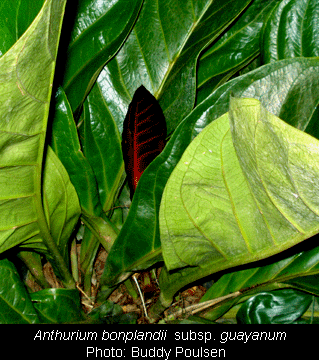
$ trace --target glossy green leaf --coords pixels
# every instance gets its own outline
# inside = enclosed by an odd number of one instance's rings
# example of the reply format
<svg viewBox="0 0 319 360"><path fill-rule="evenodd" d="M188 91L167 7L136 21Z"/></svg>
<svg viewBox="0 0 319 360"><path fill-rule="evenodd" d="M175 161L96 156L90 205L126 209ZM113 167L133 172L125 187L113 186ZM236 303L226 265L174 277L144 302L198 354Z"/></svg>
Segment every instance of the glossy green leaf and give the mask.
<svg viewBox="0 0 319 360"><path fill-rule="evenodd" d="M287 120L286 113L289 109L287 99L290 103L302 96L308 97L307 105L299 107L294 114L298 127L302 130L308 130L309 120L313 116L313 112L319 99L317 83L319 74L318 69L319 64L317 60L295 59L287 60L265 66L241 77L232 80L216 90L209 98L194 109L192 113L179 125L164 150L150 165L145 171L140 180L126 221L117 240L114 244L105 266L103 281L111 285L121 277L121 273L142 268L146 264L152 264L161 259L161 245L159 235L158 215L163 190L170 175L186 148L194 137L206 126L224 113L228 111L230 94L233 93L237 96L254 96L260 99L269 111ZM167 289L171 288L173 293L189 282L186 272L182 278L176 274L178 280L172 277L172 284L167 283ZM313 82L309 88L304 89L302 85L305 80L304 73L308 73Z"/></svg>
<svg viewBox="0 0 319 360"><path fill-rule="evenodd" d="M113 57L122 45L130 31L139 13L143 0L118 0L110 1L81 0L77 5L74 21L67 50L66 59L66 66L64 69L62 85L67 95L73 111L79 108L92 87L104 65ZM71 16L74 16L74 7L70 5Z"/></svg>
<svg viewBox="0 0 319 360"><path fill-rule="evenodd" d="M98 187L100 201L104 212L108 213L111 209L124 179L124 167L121 144L121 138L116 124L107 106L102 93L102 88L98 82L93 88L88 97L84 105L84 127L82 144L83 144L85 156L91 165L95 175Z"/></svg>
<svg viewBox="0 0 319 360"><path fill-rule="evenodd" d="M100 214L101 208L95 177L91 166L82 152L77 130L70 105L62 87L57 92L55 100L56 104L52 127L51 144L53 150L56 153L66 169L75 188L79 197L82 210L87 214L96 215Z"/></svg>
<svg viewBox="0 0 319 360"><path fill-rule="evenodd" d="M0 164L0 181L1 185L0 198L1 216L0 227L0 252L4 251L33 237L41 234L44 238L48 236L48 231L42 206L41 191L41 183L42 161L47 121L57 48L65 3L65 1L51 1L47 0L36 19L24 34L7 53L0 58L0 72L1 76L0 85L1 103L0 126L1 132L0 145L1 149Z"/></svg>
<svg viewBox="0 0 319 360"><path fill-rule="evenodd" d="M51 289L47 289L36 292L30 295L33 305L37 312L41 323L69 323L81 321L84 319L80 300L80 296L78 290L72 289L53 288Z"/></svg>
<svg viewBox="0 0 319 360"><path fill-rule="evenodd" d="M56 93L55 104L55 109L51 133L51 145L57 155L65 167L75 188L79 198L82 214L86 214L87 217L100 215L102 210L95 177L91 165L85 157L82 151L76 126L73 116L72 110L64 91L61 87ZM85 289L89 294L90 285L89 288L86 284L91 282L92 268L92 263L96 255L100 243L96 237L92 236L90 230L86 228L85 235L81 243L80 266L85 285Z"/></svg>
<svg viewBox="0 0 319 360"><path fill-rule="evenodd" d="M237 321L242 324L285 324L300 323L300 317L306 312L312 301L312 295L307 294L290 289L285 289L266 293L261 293L252 297L243 304L237 314Z"/></svg>
<svg viewBox="0 0 319 360"><path fill-rule="evenodd" d="M10 1L2 1L0 9L0 56L4 54L19 39L29 26L32 22L39 12L45 0L12 0Z"/></svg>
<svg viewBox="0 0 319 360"><path fill-rule="evenodd" d="M226 114L205 128L188 147L169 179L164 191L160 211L160 226L163 255L166 266L170 270L188 266L197 266L208 269L213 273L220 270L264 258L286 249L319 232L319 208L314 197L319 169L316 160L318 143L314 138L288 125L264 109L256 99L234 99L231 104L229 116Z"/></svg>
<svg viewBox="0 0 319 360"><path fill-rule="evenodd" d="M319 5L317 0L283 0L275 7L265 25L263 37L263 58L265 63L287 58L298 57L310 57L319 56L318 16L319 10Z"/></svg>
<svg viewBox="0 0 319 360"><path fill-rule="evenodd" d="M261 0L254 0L248 7L222 36L218 38L208 50L199 58L198 65L198 72L197 95L196 102L198 104L211 94L213 90L225 82L235 73L252 61L260 52L260 36L264 22L269 13L277 1Z"/></svg>
<svg viewBox="0 0 319 360"><path fill-rule="evenodd" d="M52 128L51 143L53 149L65 167L78 194L82 212L82 218L100 240L108 250L109 246L105 242L111 243L107 239L108 229L111 223L106 220L99 217L102 215L102 208L100 200L95 176L91 166L87 159L82 152L77 130L70 105L62 88L60 88L56 95L56 104ZM102 227L104 231L100 234Z"/></svg>
<svg viewBox="0 0 319 360"><path fill-rule="evenodd" d="M31 301L28 293L14 265L8 259L2 259L0 262L0 324L23 324L38 323L39 321L38 315Z"/></svg>
<svg viewBox="0 0 319 360"><path fill-rule="evenodd" d="M185 114L190 111L193 105L195 92L195 65L197 57L201 50L220 34L227 24L242 11L249 2L230 1L226 3L203 0L194 4L189 0L182 9L176 1L170 3L170 7L174 8L177 12L167 12L167 6L166 1L160 1L156 9L154 2L148 0L144 3L141 13L132 33L117 56L112 60L102 72L98 80L106 103L120 131L132 95L141 84L150 89L154 96L159 98L166 117L168 132L172 131ZM109 255L104 278L113 277L112 281L119 276L124 269L138 269L150 265L161 259L157 213L160 200L154 197L154 174L145 179L146 185L141 185L142 191L138 187L127 220ZM231 11L224 12L226 6L232 4ZM181 29L180 22L182 17L184 24ZM149 167L154 169L151 163ZM157 196L162 194L158 191ZM157 210L153 208L154 204Z"/></svg>
<svg viewBox="0 0 319 360"><path fill-rule="evenodd" d="M114 112L114 118L118 116L118 103L126 105L126 109L136 89L143 85L158 99L163 110L167 123L168 133L172 132L185 115L189 113L193 107L195 99L196 81L196 62L201 51L217 37L250 2L250 0L241 1L237 0L218 1L206 0L187 0L182 3L178 0L163 0L157 1L145 0L140 14L131 34L115 58L107 65L106 74L108 78L108 88L107 99L111 112ZM119 119L122 124L126 113L125 110L124 116Z"/></svg>

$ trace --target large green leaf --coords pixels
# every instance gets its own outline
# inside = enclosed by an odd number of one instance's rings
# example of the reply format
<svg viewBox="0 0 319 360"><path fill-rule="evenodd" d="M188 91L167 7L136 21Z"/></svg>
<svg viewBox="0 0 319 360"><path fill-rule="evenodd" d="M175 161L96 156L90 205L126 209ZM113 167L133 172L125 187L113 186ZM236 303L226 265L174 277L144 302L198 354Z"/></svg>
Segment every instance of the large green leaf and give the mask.
<svg viewBox="0 0 319 360"><path fill-rule="evenodd" d="M0 203L2 215L0 226L0 250L4 251L23 242L42 240L45 246L54 258L65 286L74 287L74 281L59 250L57 242L51 234L42 200L43 170L43 158L47 123L57 50L64 12L65 0L53 1L47 0L38 15L28 29L9 51L0 58L1 88L1 97L2 103L0 128L1 134L0 145L2 150L0 159L1 169L0 175L1 183Z"/></svg>
<svg viewBox="0 0 319 360"><path fill-rule="evenodd" d="M198 74L197 95L196 102L199 103L212 93L213 90L225 82L235 73L252 61L260 52L260 36L264 22L269 13L277 1L261 0L254 0L248 7L224 34L215 41L212 46L201 55L198 62Z"/></svg>
<svg viewBox="0 0 319 360"><path fill-rule="evenodd" d="M43 205L46 221L48 225L48 229L56 245L66 264L69 262L69 243L70 237L75 228L81 213L81 210L77 194L73 185L71 182L67 172L59 159L49 146L46 153L45 163L43 171ZM21 247L36 249L45 253L54 267L56 265L55 260L45 244L43 237L40 233L38 236L34 236L20 244Z"/></svg>
<svg viewBox="0 0 319 360"><path fill-rule="evenodd" d="M161 295L158 301L151 310L151 315L156 317L159 312L169 305L175 292L182 287L191 282L227 267L242 264L269 256L288 247L312 235L318 231L316 217L307 206L307 213L311 214L307 225L300 219L301 223L297 225L296 220L301 209L296 208L296 212L289 213L290 209L283 216L278 209L283 210L282 203L274 205L267 197L262 199L264 189L260 186L253 189L250 184L254 178L249 176L252 172L248 172L246 177L247 168L243 171L237 160L242 164L249 154L237 156L230 137L227 115L226 114L206 128L206 132L214 126L215 131L208 140L208 149L202 149L198 139L198 152L194 158L190 154L189 159L182 158L174 173L181 171L189 165L184 163L197 163L202 166L200 162L207 153L210 157L219 156L219 172L214 161L215 171L211 171L212 167L208 166L203 169L188 172L199 177L199 192L185 202L185 209L182 199L185 195L178 184L178 177L171 176L165 191L177 188L171 192L171 202L175 209L174 214L168 215L170 204L165 207L165 193L163 197L161 206L162 220L168 223L160 222L163 232L162 246L165 260L170 268L184 267L170 274L165 267L162 271L160 279L161 289ZM311 146L308 141L316 142L316 140L286 124L263 110L263 115L268 114L272 120L279 123L282 128L271 142L280 143L281 130L288 128L290 133L298 133L298 140L305 139L306 146ZM257 119L250 118L248 109L248 118L242 121L242 125L248 128L254 121L263 124L263 118L258 114ZM267 183L264 188L268 191L274 191L274 185L289 187L289 183L278 184L278 170L273 184ZM264 238L251 239L256 230L265 231ZM299 203L301 195L293 192L299 197L292 196L291 201ZM185 188L189 187L190 191L194 182L189 178L190 182L185 182ZM259 216L261 221L254 226L248 222L256 220ZM221 207L210 213L215 216L209 216L209 210L213 210L215 205ZM214 197L214 190L218 200L211 201L209 194ZM262 204L255 202L256 197L260 196L259 201L266 200ZM197 137L189 147L194 150ZM261 228L265 225L264 216L268 216L267 221L267 227ZM254 139L250 138L247 143L254 143ZM194 241L197 246L198 252L195 252ZM287 156L283 156L282 161L287 161ZM229 250L225 249L225 244L229 244ZM258 205L256 212L251 208ZM275 159L279 166L284 165ZM241 208L245 202L247 208ZM283 226L278 231L277 225ZM264 181L265 173L261 173ZM226 243L220 243L222 238ZM205 188L205 179L208 184ZM269 162L274 161L271 157ZM283 172L282 177L287 174ZM192 187L196 189L196 184Z"/></svg>
<svg viewBox="0 0 319 360"><path fill-rule="evenodd" d="M0 262L0 323L3 324L22 324L39 323L39 318L37 312L34 308L28 293L14 265L8 259L2 259Z"/></svg>
<svg viewBox="0 0 319 360"><path fill-rule="evenodd" d="M76 15L73 24L67 49L65 67L63 70L63 75L62 86L66 92L73 111L79 108L92 87L104 65L113 57L122 45L125 39L129 33L139 13L143 0L120 0L108 1L82 0L77 3ZM70 3L71 18L74 18L74 6Z"/></svg>
<svg viewBox="0 0 319 360"><path fill-rule="evenodd" d="M283 0L274 8L265 25L263 37L263 58L265 63L287 58L298 57L302 56L307 57L319 56L318 20L319 5L317 0Z"/></svg>
<svg viewBox="0 0 319 360"><path fill-rule="evenodd" d="M319 172L318 161L317 140L306 134L288 125L264 109L256 99L233 99L230 108L230 113L224 115L205 128L195 139L186 150L167 183L163 195L160 211L160 225L163 256L168 270L191 266L206 268L212 273L231 267L264 258L286 249L319 232L319 205L316 201L315 196Z"/></svg>
<svg viewBox="0 0 319 360"><path fill-rule="evenodd" d="M143 84L159 101L166 119L169 133L173 131L177 125L191 110L195 102L196 79L196 62L201 51L216 38L245 7L249 4L250 0L241 1L237 0L222 1L218 0L182 0L145 0L139 17L129 37L117 55L107 66L104 76L108 84L106 97L108 105L115 119L119 117L121 133L126 110L136 89ZM122 115L123 105L125 110Z"/></svg>
<svg viewBox="0 0 319 360"><path fill-rule="evenodd" d="M2 1L0 9L0 56L4 54L19 39L29 26L39 12L45 0L12 0L10 1Z"/></svg>
<svg viewBox="0 0 319 360"><path fill-rule="evenodd" d="M47 234L47 227L42 208L41 189L41 183L42 161L46 128L58 41L65 1L47 1L38 16L29 28L19 40L0 60L0 69L1 79L0 84L1 102L0 143L1 151L0 162L1 166L0 175L1 188L0 195L1 218L0 227L0 250L3 251L37 235L42 232L42 235Z"/></svg>
<svg viewBox="0 0 319 360"><path fill-rule="evenodd" d="M297 125L302 130L311 130L308 126L319 99L319 87L315 85L319 79L318 60L294 59L267 65L241 77L234 79L218 89L205 101L198 105L194 110L178 127L162 153L150 165L143 174L138 186L126 221L106 263L103 281L110 285L118 281L122 272L136 270L161 258L161 245L159 235L158 214L163 190L168 178L192 139L206 126L224 113L228 111L230 94L233 93L237 96L254 96L260 99L267 109L287 120L291 120L285 115L289 109L287 101L293 102L301 96L308 97L306 105L296 109L294 117L298 121ZM174 293L179 289L178 285L184 286L191 280L184 273L182 278L177 275L178 279L172 278L172 283L167 285ZM304 73L308 73L312 81L307 88L302 87L306 79ZM318 129L314 125L313 130ZM176 290L172 289L176 284Z"/></svg>

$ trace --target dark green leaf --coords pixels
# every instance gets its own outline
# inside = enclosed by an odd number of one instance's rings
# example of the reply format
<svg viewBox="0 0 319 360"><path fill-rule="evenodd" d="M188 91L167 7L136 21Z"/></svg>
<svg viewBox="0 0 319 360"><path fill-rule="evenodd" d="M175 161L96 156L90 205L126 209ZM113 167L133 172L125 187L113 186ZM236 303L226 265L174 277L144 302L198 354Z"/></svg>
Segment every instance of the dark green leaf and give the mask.
<svg viewBox="0 0 319 360"><path fill-rule="evenodd" d="M84 319L82 311L79 293L77 289L71 289L53 288L39 291L31 294L31 298L34 308L37 310L39 317L41 323L67 323L76 322L80 321Z"/></svg>
<svg viewBox="0 0 319 360"><path fill-rule="evenodd" d="M318 20L319 5L317 0L282 0L275 8L268 19L263 32L263 58L265 63L267 63L287 58L300 57L313 57L319 55Z"/></svg>
<svg viewBox="0 0 319 360"><path fill-rule="evenodd" d="M210 287L200 301L202 302L222 297L229 294L241 292L234 297L220 303L213 308L205 313L205 318L215 320L223 314L230 308L248 296L263 291L288 287L294 287L312 294L319 295L319 290L317 285L309 283L309 279L315 278L314 274L318 274L319 268L319 247L295 253L287 258L287 253L283 253L280 260L270 258L268 261L259 262L259 267L251 267L247 269L228 273L224 275L215 283ZM316 236L311 243L314 243L318 236Z"/></svg>
<svg viewBox="0 0 319 360"><path fill-rule="evenodd" d="M94 322L110 324L114 324L118 323L123 324L135 324L137 319L137 314L132 313L128 313L124 314L122 309L119 305L114 303L110 301L105 301L104 303L90 312L88 322L92 321Z"/></svg>
<svg viewBox="0 0 319 360"><path fill-rule="evenodd" d="M19 324L38 323L39 321L38 315L31 301L28 293L14 265L7 259L0 260L0 324Z"/></svg>
<svg viewBox="0 0 319 360"><path fill-rule="evenodd" d="M319 284L318 277L319 279L318 270L316 274L317 266L314 266L312 271L310 272L314 274L315 275L309 276L302 276L285 281L288 285L292 285L294 288L303 290L311 294L316 294L314 295L319 296ZM302 275L307 275L307 267L304 272L301 272ZM318 248L317 251L319 250Z"/></svg>
<svg viewBox="0 0 319 360"><path fill-rule="evenodd" d="M104 213L109 212L114 204L115 199L124 180L124 166L121 147L121 138L116 123L109 110L102 94L102 88L98 82L93 88L86 100L84 104L84 111L83 115L84 127L82 134L83 138L81 142L83 146L85 155L93 170L98 187L99 197Z"/></svg>
<svg viewBox="0 0 319 360"><path fill-rule="evenodd" d="M250 0L241 1L237 0L218 1L206 0L186 0L182 3L178 0L163 0L156 2L152 0L145 0L139 17L129 37L117 55L107 66L104 76L107 80L107 99L108 105L115 118L122 112L122 103L126 104L124 115L117 120L122 124L126 113L127 107L136 89L143 85L158 99L163 110L167 123L168 133L172 132L180 121L191 111L195 101L196 79L196 64L198 55L207 45L211 43L250 2ZM119 126L120 132L123 126Z"/></svg>
<svg viewBox="0 0 319 360"><path fill-rule="evenodd" d="M286 289L265 293L261 293L252 297L243 304L237 313L237 320L239 323L250 324L284 324L299 323L298 319L303 315L310 305L312 301L312 296L292 289Z"/></svg>
<svg viewBox="0 0 319 360"><path fill-rule="evenodd" d="M66 169L75 188L79 197L80 203L82 210L88 214L94 215L99 215L101 211L101 206L97 189L95 177L92 168L82 152L76 126L73 117L72 111L66 96L62 88L60 88L56 95L56 104L52 128L51 145L55 153L56 153Z"/></svg>
<svg viewBox="0 0 319 360"><path fill-rule="evenodd" d="M27 29L34 19L38 14L42 6L43 6L44 0L14 0L10 1L2 1L0 9L0 36L1 40L0 45L0 56L7 52L12 45L18 40Z"/></svg>
<svg viewBox="0 0 319 360"><path fill-rule="evenodd" d="M66 66L64 69L62 85L67 95L73 111L78 109L93 86L95 81L103 67L116 53L122 45L125 39L129 33L137 17L142 4L144 0L120 0L110 1L82 0L77 3L76 15L73 26L71 36L66 55ZM70 9L74 12L74 7L70 5Z"/></svg>
<svg viewBox="0 0 319 360"><path fill-rule="evenodd" d="M206 51L200 57L198 65L197 104L204 100L216 88L228 80L232 75L252 61L260 52L260 35L265 20L270 10L273 8L277 1L261 0L254 0L236 20L228 30Z"/></svg>

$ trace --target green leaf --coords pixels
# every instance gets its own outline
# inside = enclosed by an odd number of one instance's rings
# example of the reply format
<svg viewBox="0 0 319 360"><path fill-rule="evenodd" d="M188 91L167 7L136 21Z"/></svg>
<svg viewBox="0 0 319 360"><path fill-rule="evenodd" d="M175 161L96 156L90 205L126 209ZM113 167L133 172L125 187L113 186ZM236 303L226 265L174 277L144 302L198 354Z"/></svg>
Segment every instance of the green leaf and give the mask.
<svg viewBox="0 0 319 360"><path fill-rule="evenodd" d="M88 320L89 323L92 322L111 324L135 324L137 319L136 313L127 313L123 314L123 310L119 305L114 303L110 301L105 301L103 304L96 308L95 308L90 312Z"/></svg>
<svg viewBox="0 0 319 360"><path fill-rule="evenodd" d="M0 72L1 76L0 89L2 107L0 111L0 129L1 133L0 142L1 153L0 160L0 181L1 185L0 198L0 206L2 215L0 223L0 251L2 252L35 236L48 237L48 231L42 207L41 190L42 161L47 121L57 48L65 3L63 0L54 1L47 0L39 14L29 28L19 40L0 60Z"/></svg>
<svg viewBox="0 0 319 360"><path fill-rule="evenodd" d="M56 245L66 264L69 264L69 240L77 224L81 214L81 210L77 194L73 185L71 182L67 172L58 158L48 145L43 173L43 205L46 221L48 225L48 229ZM48 258L59 275L59 272L54 255L50 253L42 236L40 235L33 237L20 244L20 246L43 252Z"/></svg>
<svg viewBox="0 0 319 360"><path fill-rule="evenodd" d="M290 103L302 96L308 97L307 106L297 107L293 118L299 123L292 122L302 130L309 130L308 126L319 99L319 88L316 84L319 78L318 66L319 62L315 60L305 59L291 59L264 66L250 73L230 81L213 92L211 96L195 108L191 114L179 125L162 153L150 164L141 177L126 221L117 240L114 244L107 260L102 280L110 286L122 278L121 273L137 270L153 264L161 259L161 245L159 234L158 214L163 190L169 177L191 140L202 131L202 129L224 113L228 111L230 94L233 93L237 96L254 96L260 99L267 109L277 115L281 116L286 120L290 120L285 115L289 107L286 99L290 99ZM313 82L306 90L302 85L305 80L304 73L308 73ZM173 289L174 283L177 287L182 279L178 276L179 280L172 278L173 283L167 286ZM184 287L188 282L189 278L184 274L183 279Z"/></svg>
<svg viewBox="0 0 319 360"><path fill-rule="evenodd" d="M230 108L229 119L227 113L205 128L195 139L187 149L172 174L164 190L160 211L160 226L163 255L168 271L187 266L198 266L212 273L231 267L258 260L270 256L290 247L319 232L319 206L314 197L319 170L316 159L318 143L314 138L288 125L264 109L256 99L233 99Z"/></svg>
<svg viewBox="0 0 319 360"><path fill-rule="evenodd" d="M122 45L130 31L139 13L143 0L117 0L111 1L81 0L78 4L66 56L66 65L63 75L62 85L67 95L73 111L78 109L91 89L104 65L114 56ZM70 8L74 11L74 7Z"/></svg>
<svg viewBox="0 0 319 360"><path fill-rule="evenodd" d="M86 100L84 104L84 127L83 134L84 138L82 142L85 155L93 169L98 186L99 196L104 213L108 213L111 209L121 186L124 180L124 167L121 144L121 138L115 121L107 106L102 93L102 88L98 82L93 88Z"/></svg>
<svg viewBox="0 0 319 360"><path fill-rule="evenodd" d="M121 132L124 118L132 95L142 83L159 99L165 115L169 133L173 130L177 124L193 107L195 92L195 67L197 58L202 49L212 42L222 31L246 6L250 2L228 1L223 3L204 0L194 3L190 0L181 8L176 0L168 4L174 11L167 12L167 0L159 2L158 9L152 1L146 0L138 20L131 34L119 53L105 68L101 73L98 82L108 107ZM125 278L132 269L140 269L153 264L161 259L157 212L158 213L160 191L156 191L156 199L154 195L154 174L150 175L146 168L145 183L141 179L138 187L127 219L109 254L103 278L105 282L113 283L118 277ZM223 11L228 5L232 5L229 11ZM151 163L148 169L154 169ZM121 272L127 273L121 277ZM181 28L181 19L184 20Z"/></svg>
<svg viewBox="0 0 319 360"><path fill-rule="evenodd" d="M203 302L222 297L229 294L237 294L233 297L216 305L203 316L208 319L215 320L236 304L251 295L264 291L288 287L292 287L318 296L319 292L316 279L315 284L311 284L310 279L315 278L315 274L318 274L319 268L319 247L295 253L289 257L286 251L279 257L282 259L271 258L258 263L259 267L251 267L247 269L228 273L224 275L213 284L207 291L200 301ZM308 241L311 243L316 243L319 235ZM290 249L290 253L295 249Z"/></svg>
<svg viewBox="0 0 319 360"><path fill-rule="evenodd" d="M46 218L50 232L56 243L66 263L68 263L69 255L69 240L81 214L81 210L77 194L73 185L71 182L67 172L58 158L49 146L47 150L43 181L43 201Z"/></svg>
<svg viewBox="0 0 319 360"><path fill-rule="evenodd" d="M318 26L317 21L319 9L319 3L315 0L283 0L275 7L268 19L263 32L263 59L265 63L276 61L281 59L297 57L313 57L319 55L319 49Z"/></svg>
<svg viewBox="0 0 319 360"><path fill-rule="evenodd" d="M39 12L42 6L43 6L44 0L13 0L11 1L3 1L1 5L0 12L0 56L7 52L22 35L26 30L32 22Z"/></svg>
<svg viewBox="0 0 319 360"><path fill-rule="evenodd" d="M0 324L23 324L38 323L39 321L38 314L34 308L27 291L14 265L8 259L2 259L0 262Z"/></svg>
<svg viewBox="0 0 319 360"><path fill-rule="evenodd" d="M82 210L83 211L88 214L95 215L99 215L101 211L101 204L100 204L96 181L92 168L82 152L77 130L70 105L63 89L60 87L56 94L55 103L55 109L52 127L51 144L53 150L56 153L66 169L75 188L79 197Z"/></svg>
<svg viewBox="0 0 319 360"><path fill-rule="evenodd" d="M187 0L182 3L178 0L163 0L155 2L151 0L145 0L139 17L129 37L115 58L109 62L105 70L105 75L108 79L108 88L107 99L110 109L116 119L119 113L118 106L124 103L126 109L136 89L143 85L158 99L163 110L167 123L168 133L172 132L185 115L189 113L193 107L195 99L196 83L196 63L200 52L222 33L222 32L241 12L250 2L250 0L241 1L237 0L218 1L206 0ZM126 110L120 119L121 125L125 116ZM122 130L122 124L118 129Z"/></svg>
<svg viewBox="0 0 319 360"><path fill-rule="evenodd" d="M46 289L33 293L30 295L33 305L37 312L41 323L68 323L82 321L84 318L82 311L79 293L77 289L71 289L54 288L50 289Z"/></svg>
<svg viewBox="0 0 319 360"><path fill-rule="evenodd" d="M201 55L198 62L198 74L197 95L196 102L198 104L211 94L213 90L228 80L234 74L253 60L260 52L260 36L264 22L269 13L277 1L261 0L256 0L251 3L226 32L214 42L212 46Z"/></svg>
<svg viewBox="0 0 319 360"><path fill-rule="evenodd" d="M253 97L259 99L266 108L271 112L293 126L310 134L317 137L319 133L316 125L317 119L317 113L316 109L319 102L319 73L318 69L319 63L318 59L311 59L297 58L278 61L261 67L249 73L228 82L214 91L204 102L197 107L192 115L198 115L198 121L193 132L195 136L210 122L228 111L230 93L237 97Z"/></svg>
<svg viewBox="0 0 319 360"><path fill-rule="evenodd" d="M252 297L243 304L237 313L237 320L239 323L250 324L283 324L300 323L300 317L306 312L312 301L312 296L301 292L290 289L286 289L265 293L261 293Z"/></svg>
<svg viewBox="0 0 319 360"><path fill-rule="evenodd" d="M56 93L55 102L55 110L53 120L51 138L51 146L65 167L75 188L78 195L83 216L91 217L100 215L102 211L102 207L100 201L95 176L91 166L87 159L82 152L77 129L73 116L72 110L65 93L61 87ZM84 279L86 292L92 287L86 284L91 282L92 268L92 264L98 250L99 242L97 238L90 235L92 234L87 228L81 244L81 253L80 258L81 270Z"/></svg>

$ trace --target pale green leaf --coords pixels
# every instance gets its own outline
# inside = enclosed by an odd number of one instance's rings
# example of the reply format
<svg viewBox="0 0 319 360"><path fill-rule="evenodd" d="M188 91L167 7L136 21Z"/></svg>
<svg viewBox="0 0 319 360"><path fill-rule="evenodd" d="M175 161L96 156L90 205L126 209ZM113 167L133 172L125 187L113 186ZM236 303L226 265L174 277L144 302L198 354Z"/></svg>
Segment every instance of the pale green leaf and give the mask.
<svg viewBox="0 0 319 360"><path fill-rule="evenodd" d="M318 187L319 163L318 140L288 125L262 107L259 101L252 99L232 99L230 112L217 119L203 130L188 147L169 179L165 188L160 210L160 221L161 237L164 260L169 270L190 266L197 266L206 270L207 274L267 257L290 247L319 232L319 203L316 199L315 192Z"/></svg>
<svg viewBox="0 0 319 360"><path fill-rule="evenodd" d="M0 118L0 191L0 253L26 240L38 235L46 226L42 209L41 192L41 185L42 161L46 129L58 42L63 16L65 1L61 0L51 1L47 0L40 12L26 32L0 60L0 97L1 101Z"/></svg>

